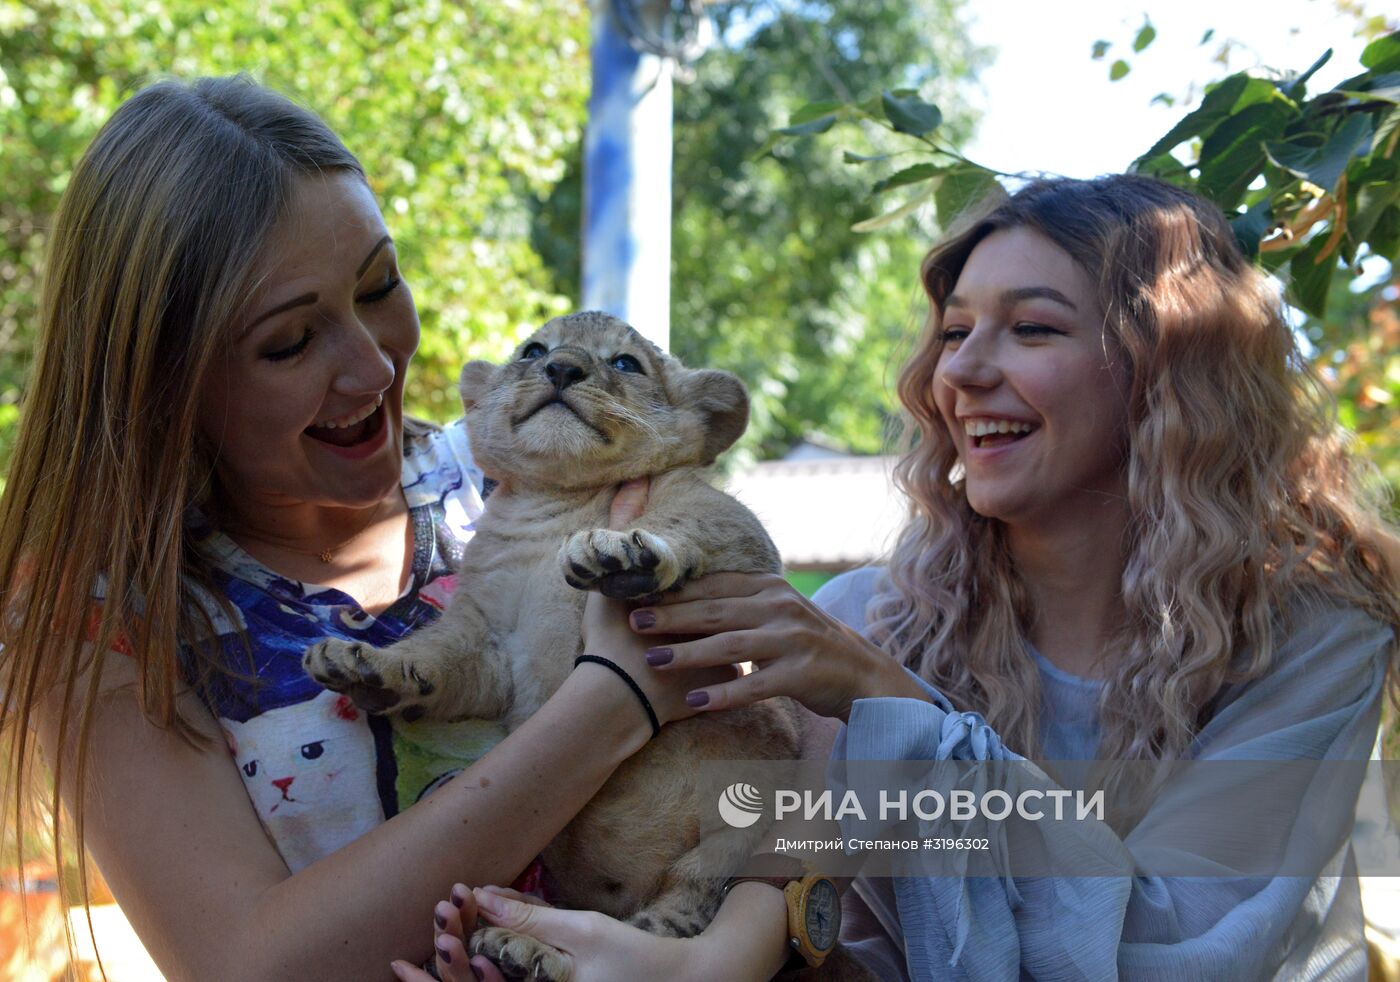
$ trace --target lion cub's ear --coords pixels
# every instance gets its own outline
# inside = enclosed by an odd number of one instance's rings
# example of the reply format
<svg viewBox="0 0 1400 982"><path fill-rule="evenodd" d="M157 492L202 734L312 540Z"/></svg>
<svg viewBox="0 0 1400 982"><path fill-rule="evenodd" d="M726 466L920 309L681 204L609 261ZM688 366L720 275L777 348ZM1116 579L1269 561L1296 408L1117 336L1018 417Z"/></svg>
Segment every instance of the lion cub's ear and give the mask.
<svg viewBox="0 0 1400 982"><path fill-rule="evenodd" d="M498 366L483 360L468 362L462 370L459 382L459 391L465 411L470 412L487 392Z"/></svg>
<svg viewBox="0 0 1400 982"><path fill-rule="evenodd" d="M749 404L747 393L739 379L731 373L717 370L689 370L683 380L681 398L677 400L677 405L688 405L697 409L702 416L702 425L704 436L704 464L711 463L743 434L748 422Z"/></svg>

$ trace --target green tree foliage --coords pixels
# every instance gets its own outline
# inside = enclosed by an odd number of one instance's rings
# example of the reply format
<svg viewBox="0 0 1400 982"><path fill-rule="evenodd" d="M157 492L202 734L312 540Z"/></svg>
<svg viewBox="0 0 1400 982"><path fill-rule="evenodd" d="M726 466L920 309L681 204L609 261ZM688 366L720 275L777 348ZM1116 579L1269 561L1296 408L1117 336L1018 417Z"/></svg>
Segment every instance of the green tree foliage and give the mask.
<svg viewBox="0 0 1400 982"><path fill-rule="evenodd" d="M468 356L497 353L527 329L568 308L530 242L531 202L548 195L580 140L587 93L588 17L579 0L516 1L293 0L271 4L246 0L215 4L187 0L0 0L0 288L0 463L14 422L28 355L34 346L36 286L51 215L78 154L118 104L144 83L169 73L184 77L245 71L321 113L363 162L394 234L423 319L423 338L409 393L409 411L440 420L458 412L455 377Z"/></svg>
<svg viewBox="0 0 1400 982"><path fill-rule="evenodd" d="M966 37L961 0L830 0L824 3L731 2L714 5L719 43L698 62L696 81L676 94L672 330L676 352L689 362L727 367L745 379L754 395L753 447L773 455L814 430L859 452L879 451L890 382L914 330L918 261L932 240L931 234L876 239L848 230L830 216L859 208L864 189L859 172L808 141L757 159L772 115L817 100L847 100L876 91L891 76L945 106L944 131L955 144L969 138L974 118L957 97L985 58ZM813 181L821 182L822 194L812 194Z"/></svg>
<svg viewBox="0 0 1400 982"><path fill-rule="evenodd" d="M749 386L754 413L743 447L762 456L778 454L811 432L861 452L879 451L892 374L915 327L918 261L933 238L928 223L912 236L863 237L832 217L867 209L863 175L820 147L792 141L760 157L771 120L814 100L850 100L895 78L942 104L947 117L940 130L954 143L968 138L973 118L956 97L985 58L969 41L962 23L964 0L831 0L799 3L788 0L728 0L705 7L716 23L716 43L693 65L694 77L675 88L671 347L684 361L736 371ZM541 213L537 242L561 276L559 292L576 293L579 194L576 181L563 185Z"/></svg>
<svg viewBox="0 0 1400 982"><path fill-rule="evenodd" d="M1361 56L1361 71L1326 91L1310 94L1307 82L1332 57L1329 50L1302 73L1236 72L1206 88L1202 101L1133 164L1133 168L1189 188L1216 202L1229 217L1245 252L1284 280L1290 300L1310 317L1306 325L1320 365L1336 387L1343 421L1354 430L1388 479L1400 489L1400 365L1394 358L1396 286L1388 278L1360 293L1349 288L1364 259L1393 264L1400 254L1400 32L1373 37ZM846 159L880 170L866 193L875 199L897 187L909 198L881 221L858 223L856 229L882 228L922 202L933 201L943 221L1001 176L958 155L943 134L937 106L898 88L877 99L822 102L803 107L769 137L776 152L789 144L813 144L806 137L855 122L882 127L912 156L891 164L892 153L870 156L847 151ZM1134 53L1144 50L1156 35L1149 22L1133 38ZM1104 58L1111 44L1096 42L1090 57Z"/></svg>

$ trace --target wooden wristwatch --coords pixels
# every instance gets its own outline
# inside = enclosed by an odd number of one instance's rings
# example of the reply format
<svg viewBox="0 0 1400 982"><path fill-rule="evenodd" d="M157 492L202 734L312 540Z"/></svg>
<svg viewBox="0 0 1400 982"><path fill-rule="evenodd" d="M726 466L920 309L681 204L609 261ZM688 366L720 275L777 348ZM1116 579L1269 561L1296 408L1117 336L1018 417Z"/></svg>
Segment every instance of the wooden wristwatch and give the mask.
<svg viewBox="0 0 1400 982"><path fill-rule="evenodd" d="M808 874L799 878L787 876L735 876L726 883L725 892L742 881L763 881L782 890L787 904L789 945L811 967L819 966L836 946L841 922L840 898L834 882L822 874Z"/></svg>

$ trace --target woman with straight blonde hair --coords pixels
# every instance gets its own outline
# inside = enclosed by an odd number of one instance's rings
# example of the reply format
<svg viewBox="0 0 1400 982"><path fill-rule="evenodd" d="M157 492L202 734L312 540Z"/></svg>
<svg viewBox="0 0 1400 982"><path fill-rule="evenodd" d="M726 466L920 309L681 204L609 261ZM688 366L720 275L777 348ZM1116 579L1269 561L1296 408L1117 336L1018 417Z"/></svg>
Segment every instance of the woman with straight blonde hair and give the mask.
<svg viewBox="0 0 1400 982"><path fill-rule="evenodd" d="M710 635L645 651L660 673L747 660L759 670L687 697L708 712L783 694L844 723L833 752L841 760L1097 760L1127 767L1185 761L1365 761L1375 741L1384 688L1400 689L1395 634L1400 618L1393 531L1382 521L1372 473L1351 455L1330 403L1283 320L1278 294L1240 252L1225 216L1200 198L1146 176L1118 175L1091 181L1039 180L973 214L927 255L920 274L931 305L926 330L898 385L914 438L896 473L912 511L885 570L858 570L831 581L808 603L778 578L717 574L630 616L637 650L653 635ZM1095 835L1101 858L1125 857L1127 875L1101 878L945 876L858 880L847 914L864 936L849 938L884 978L1242 979L1365 978L1365 948L1350 832L1359 780L1356 765L1327 771L1335 782L1272 813L1261 798L1232 832L1285 853L1301 844L1318 862L1274 876L1133 875L1138 857L1191 856L1179 833L1199 818L1167 795L1126 802Z"/></svg>
<svg viewBox="0 0 1400 982"><path fill-rule="evenodd" d="M460 424L440 429L403 418L404 376L418 342L418 318L389 233L359 162L317 116L243 77L159 82L131 97L105 124L73 172L53 225L43 282L40 341L0 510L0 735L7 750L1 807L17 842L47 814L59 858L90 853L152 956L169 979L384 979L397 955L422 960L432 949L423 922L454 882L512 883L653 730L635 694L605 667L581 664L532 719L509 735L469 720L450 733L394 726L317 687L300 668L303 649L326 635L389 644L439 615L484 484ZM574 952L581 979L637 974L685 979L706 941L656 937L601 917L591 945ZM619 654L663 722L693 714L682 693L715 673L666 680ZM767 951L733 945L702 955L708 967L782 962L781 942L768 938ZM732 893L716 923L782 904L763 890ZM435 916L473 919L475 896L460 893ZM613 505L616 520L639 511L638 489L624 488ZM586 631L610 609L596 598L586 611ZM480 957L473 969L500 978Z"/></svg>

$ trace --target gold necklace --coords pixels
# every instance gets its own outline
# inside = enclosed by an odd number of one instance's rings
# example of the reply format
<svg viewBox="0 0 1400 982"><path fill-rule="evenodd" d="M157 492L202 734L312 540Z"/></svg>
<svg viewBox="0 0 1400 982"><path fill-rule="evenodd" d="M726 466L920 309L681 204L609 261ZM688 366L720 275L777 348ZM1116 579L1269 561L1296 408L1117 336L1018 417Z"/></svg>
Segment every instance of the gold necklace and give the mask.
<svg viewBox="0 0 1400 982"><path fill-rule="evenodd" d="M382 500L371 514L368 520L361 525L359 529L347 538L332 546L322 549L303 549L274 540L246 527L225 527L225 532L236 531L245 536L258 540L289 552L316 557L323 563L328 565L333 562L335 555L341 550L356 540L369 529L379 517L385 506L391 499L387 498Z"/></svg>

